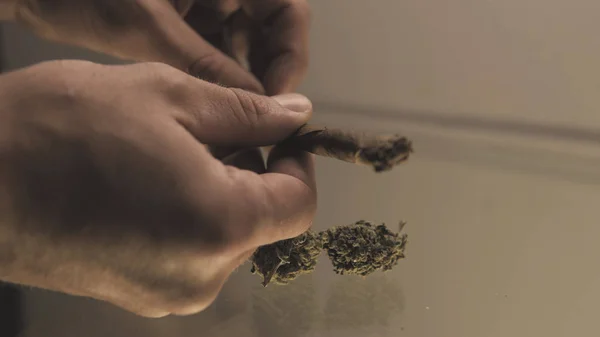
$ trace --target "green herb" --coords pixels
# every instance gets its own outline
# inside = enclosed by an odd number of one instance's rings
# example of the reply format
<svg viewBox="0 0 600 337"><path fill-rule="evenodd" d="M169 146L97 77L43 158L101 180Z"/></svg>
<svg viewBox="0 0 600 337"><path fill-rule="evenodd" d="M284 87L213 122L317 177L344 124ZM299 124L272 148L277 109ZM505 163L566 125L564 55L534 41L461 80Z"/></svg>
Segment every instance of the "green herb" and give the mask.
<svg viewBox="0 0 600 337"><path fill-rule="evenodd" d="M334 227L318 234L310 230L296 238L280 241L269 245L263 246L256 250L251 259L253 265L251 271L263 277L263 285L266 286L272 282L278 284L286 284L300 276L314 271L319 256L322 251L326 252L332 262L335 272L339 274L354 274L362 276L366 276L376 271L388 271L398 264L399 260L405 257L404 253L407 242L407 235L390 231L384 224L376 225L366 221L359 221L351 225ZM404 223L400 223L400 231L404 228Z"/></svg>
<svg viewBox="0 0 600 337"><path fill-rule="evenodd" d="M260 247L255 252L252 257L253 266L251 272L261 275L263 278L263 285L265 286L272 282L279 284L286 284L300 275L312 272L316 266L318 257L323 247L319 235L310 230L297 237L277 242L273 244Z"/></svg>

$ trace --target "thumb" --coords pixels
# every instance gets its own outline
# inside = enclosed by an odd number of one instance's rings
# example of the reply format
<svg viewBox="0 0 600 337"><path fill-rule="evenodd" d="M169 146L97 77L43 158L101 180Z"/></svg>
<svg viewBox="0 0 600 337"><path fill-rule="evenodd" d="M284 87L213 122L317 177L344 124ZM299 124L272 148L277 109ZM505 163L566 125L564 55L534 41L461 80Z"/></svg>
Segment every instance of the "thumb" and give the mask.
<svg viewBox="0 0 600 337"><path fill-rule="evenodd" d="M273 145L285 139L303 125L307 123L312 114L312 105L309 99L299 94L288 94L270 97L255 94L237 89L229 89L215 86L216 90L210 96L205 98L206 109L194 109L187 118L182 119L185 127L191 133L202 143L222 147L253 147Z"/></svg>
<svg viewBox="0 0 600 337"><path fill-rule="evenodd" d="M145 36L141 38L149 44L148 48L142 48L141 54L137 58L141 61L154 61L163 62L204 80L229 87L239 88L258 93L264 93L264 89L258 79L232 59L206 41L188 25L173 6L167 1L147 1L145 10L149 17L148 21L143 19L144 25L151 26L140 30Z"/></svg>

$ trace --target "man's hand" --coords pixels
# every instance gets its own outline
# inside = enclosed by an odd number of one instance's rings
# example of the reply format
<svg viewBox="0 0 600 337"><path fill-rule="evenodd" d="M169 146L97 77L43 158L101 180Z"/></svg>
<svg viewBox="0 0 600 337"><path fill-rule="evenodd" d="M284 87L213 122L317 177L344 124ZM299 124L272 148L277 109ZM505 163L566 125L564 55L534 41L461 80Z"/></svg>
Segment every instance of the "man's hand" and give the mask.
<svg viewBox="0 0 600 337"><path fill-rule="evenodd" d="M308 63L309 6L305 0L65 0L18 0L14 18L19 22L29 27L39 35L48 39L80 46L129 60L163 62L206 80L228 86L271 95L293 92L303 77Z"/></svg>
<svg viewBox="0 0 600 337"><path fill-rule="evenodd" d="M214 299L230 273L248 258L258 246L299 235L310 227L314 213L316 197L312 158L304 153L294 153L275 147L265 165L258 149L238 152L220 160L212 156L203 144L248 148L278 143L306 122L311 114L310 102L302 96L290 95L271 98L207 83L161 63L145 63L123 66L106 66L77 61L53 61L0 76L0 280L29 285L107 301L144 316L195 313L207 307Z"/></svg>

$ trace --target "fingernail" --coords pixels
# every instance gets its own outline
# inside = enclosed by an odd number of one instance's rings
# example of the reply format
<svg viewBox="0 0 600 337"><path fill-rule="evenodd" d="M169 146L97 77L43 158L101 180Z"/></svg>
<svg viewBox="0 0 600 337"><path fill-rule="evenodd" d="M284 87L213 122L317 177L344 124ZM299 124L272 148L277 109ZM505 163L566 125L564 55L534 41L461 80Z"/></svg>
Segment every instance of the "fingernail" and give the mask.
<svg viewBox="0 0 600 337"><path fill-rule="evenodd" d="M300 113L305 113L309 112L312 108L312 104L310 100L303 95L299 94L292 93L294 94L285 94L273 96L271 97L275 100L281 105L286 108L292 111Z"/></svg>

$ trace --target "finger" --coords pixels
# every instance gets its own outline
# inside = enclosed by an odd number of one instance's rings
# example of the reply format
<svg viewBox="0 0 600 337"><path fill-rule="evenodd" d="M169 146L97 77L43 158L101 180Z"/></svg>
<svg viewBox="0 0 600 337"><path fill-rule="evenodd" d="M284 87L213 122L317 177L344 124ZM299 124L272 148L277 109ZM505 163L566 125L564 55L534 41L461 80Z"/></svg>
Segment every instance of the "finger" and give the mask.
<svg viewBox="0 0 600 337"><path fill-rule="evenodd" d="M249 61L252 39L252 33L255 28L253 23L243 11L238 11L230 16L228 20L228 24L224 26L224 46L227 54L231 57L246 70L253 72L253 70Z"/></svg>
<svg viewBox="0 0 600 337"><path fill-rule="evenodd" d="M248 149L240 150L233 153L222 159L223 164L233 166L239 169L251 171L260 174L266 173L265 161L259 148L250 148Z"/></svg>
<svg viewBox="0 0 600 337"><path fill-rule="evenodd" d="M192 75L214 83L218 83L230 87L240 88L259 93L264 91L259 81L250 73L246 71L238 64L202 38L184 21L176 10L167 2L152 1L147 4L145 9L150 18L144 21L148 27L140 27L145 34L143 41L148 44L145 48L141 48L141 54L137 55L137 59L143 61L158 61L169 64Z"/></svg>
<svg viewBox="0 0 600 337"><path fill-rule="evenodd" d="M280 142L294 132L309 120L312 113L312 106L310 101L304 96L297 94L291 94L273 97L269 97L258 95L242 90L225 88L189 78L176 90L177 104L180 108L176 117L183 126L202 143L220 147L252 147L270 145Z"/></svg>
<svg viewBox="0 0 600 337"><path fill-rule="evenodd" d="M264 49L266 55L258 56L266 60L267 66L260 78L268 95L274 95L289 92L293 92L304 76L307 70L309 57L308 53L309 45L310 8L306 0L241 0L242 7L249 16L256 21L265 23L267 27L267 34Z"/></svg>
<svg viewBox="0 0 600 337"><path fill-rule="evenodd" d="M200 4L196 4L190 9L184 18L187 23L198 33L202 35L209 34L222 33L223 26L225 25L225 19L220 12L213 8L204 6Z"/></svg>
<svg viewBox="0 0 600 337"><path fill-rule="evenodd" d="M223 9L215 7L217 4L201 2L192 7L191 9L185 17L185 20L195 32L199 34L208 42L213 46L235 60L229 52L228 47L229 46L228 39L226 32L228 26L229 16L235 16L237 8L229 4L228 8ZM244 70L248 71L248 70L241 66ZM228 11L223 13L222 10Z"/></svg>
<svg viewBox="0 0 600 337"><path fill-rule="evenodd" d="M198 33L206 40L210 42L211 44L231 57L234 57L229 51L229 35L227 31L233 17L238 16L240 6L237 0L210 0L197 3L189 10L185 17L185 21ZM248 71L243 65L241 67ZM240 61L234 58L238 63Z"/></svg>
<svg viewBox="0 0 600 337"><path fill-rule="evenodd" d="M267 169L269 173L261 175L266 190L272 194L272 222L265 222L264 237L264 244L295 237L303 233L311 227L316 210L317 192L313 156L305 152L299 152L279 147L275 147L268 158Z"/></svg>
<svg viewBox="0 0 600 337"><path fill-rule="evenodd" d="M313 159L311 155L303 152L292 152L288 149L276 148L271 155L267 168L267 173L261 175L253 174L242 174L238 171L229 176L234 180L230 186L234 186L231 199L241 206L237 208L246 212L237 215L242 219L258 219L254 229L250 231L246 228L239 227L238 232L247 234L251 231L252 237L246 238L245 246L249 247L267 244L298 236L311 227L316 208L316 186Z"/></svg>

